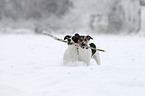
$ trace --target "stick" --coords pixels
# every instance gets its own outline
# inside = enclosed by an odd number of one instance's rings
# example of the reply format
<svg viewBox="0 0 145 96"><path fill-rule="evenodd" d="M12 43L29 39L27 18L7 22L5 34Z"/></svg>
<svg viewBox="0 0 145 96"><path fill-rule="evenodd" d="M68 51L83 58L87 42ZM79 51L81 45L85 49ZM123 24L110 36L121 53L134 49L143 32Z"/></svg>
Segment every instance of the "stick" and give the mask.
<svg viewBox="0 0 145 96"><path fill-rule="evenodd" d="M68 42L57 37L45 32L45 33L42 34L47 35L51 37L56 40L66 43Z"/></svg>
<svg viewBox="0 0 145 96"><path fill-rule="evenodd" d="M66 43L68 42L57 37L45 32L45 33L42 34L47 35L51 37L56 40ZM94 50L97 50L102 52L106 52L106 51L102 49L98 49L91 47L88 46L86 47ZM77 44L73 43L71 43L75 45Z"/></svg>
<svg viewBox="0 0 145 96"><path fill-rule="evenodd" d="M88 47L88 48L99 51L106 52L105 50L101 49L97 49L92 47Z"/></svg>

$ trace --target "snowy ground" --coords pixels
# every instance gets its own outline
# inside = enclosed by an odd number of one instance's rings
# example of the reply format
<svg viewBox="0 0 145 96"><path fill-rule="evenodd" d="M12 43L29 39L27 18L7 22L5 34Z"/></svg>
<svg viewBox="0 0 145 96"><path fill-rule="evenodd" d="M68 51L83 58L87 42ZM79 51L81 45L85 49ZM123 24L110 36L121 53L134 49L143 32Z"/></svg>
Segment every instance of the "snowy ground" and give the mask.
<svg viewBox="0 0 145 96"><path fill-rule="evenodd" d="M61 42L53 40L53 39L47 36L37 35L0 35L0 96L145 96L145 46L144 41L145 43L145 38L141 37L133 36L134 37L126 36L93 36L94 38L93 42L97 44L99 48L105 49L108 51L105 53L100 53L102 65L97 65L93 59L91 62L91 66L88 67L80 65L78 66L62 66L62 60L63 54L68 45ZM63 37L63 35L57 35L59 38Z"/></svg>

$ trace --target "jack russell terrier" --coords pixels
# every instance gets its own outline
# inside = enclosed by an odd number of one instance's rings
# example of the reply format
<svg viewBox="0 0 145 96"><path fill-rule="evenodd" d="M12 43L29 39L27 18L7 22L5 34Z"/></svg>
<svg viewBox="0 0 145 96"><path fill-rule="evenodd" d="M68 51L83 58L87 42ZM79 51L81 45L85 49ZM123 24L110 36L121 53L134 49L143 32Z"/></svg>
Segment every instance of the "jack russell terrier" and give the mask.
<svg viewBox="0 0 145 96"><path fill-rule="evenodd" d="M66 35L64 38L64 40L67 40L68 47L65 51L63 58L63 63L66 64L73 62L76 63L74 62L81 61L83 62L87 65L85 66L89 66L90 64L90 62L91 58L95 58L94 59L98 65L100 65L100 61L99 52L96 50L92 49L90 48L94 48L96 49L96 45L93 43L89 43L90 40L93 39L92 37L88 35L86 36L80 36L77 32L74 36Z"/></svg>

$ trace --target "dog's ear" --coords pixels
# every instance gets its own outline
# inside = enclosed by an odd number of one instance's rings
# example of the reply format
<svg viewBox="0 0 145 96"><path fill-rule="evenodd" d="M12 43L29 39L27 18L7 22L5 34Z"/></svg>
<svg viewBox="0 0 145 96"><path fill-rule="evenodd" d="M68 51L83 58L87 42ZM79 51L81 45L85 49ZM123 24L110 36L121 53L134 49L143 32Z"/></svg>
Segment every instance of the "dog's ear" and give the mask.
<svg viewBox="0 0 145 96"><path fill-rule="evenodd" d="M88 35L85 37L89 40L92 39L92 40L94 39L90 36Z"/></svg>
<svg viewBox="0 0 145 96"><path fill-rule="evenodd" d="M64 38L64 40L71 38L71 36L70 35L66 35Z"/></svg>
<svg viewBox="0 0 145 96"><path fill-rule="evenodd" d="M80 35L77 33L75 34L75 38L79 38Z"/></svg>

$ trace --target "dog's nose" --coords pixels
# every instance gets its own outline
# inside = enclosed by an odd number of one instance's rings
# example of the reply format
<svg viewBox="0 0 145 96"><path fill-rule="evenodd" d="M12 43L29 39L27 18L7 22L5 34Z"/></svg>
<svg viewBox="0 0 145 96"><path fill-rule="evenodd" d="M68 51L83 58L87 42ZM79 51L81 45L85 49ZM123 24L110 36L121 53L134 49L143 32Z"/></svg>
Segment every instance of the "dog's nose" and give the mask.
<svg viewBox="0 0 145 96"><path fill-rule="evenodd" d="M85 46L86 45L83 41L81 44L81 46Z"/></svg>
<svg viewBox="0 0 145 96"><path fill-rule="evenodd" d="M81 46L83 49L86 47L86 44L83 42L82 41Z"/></svg>

